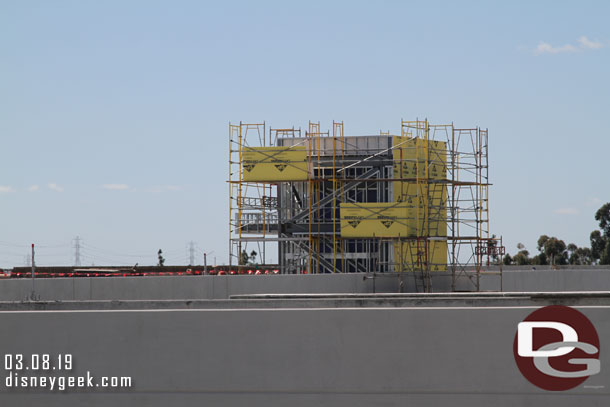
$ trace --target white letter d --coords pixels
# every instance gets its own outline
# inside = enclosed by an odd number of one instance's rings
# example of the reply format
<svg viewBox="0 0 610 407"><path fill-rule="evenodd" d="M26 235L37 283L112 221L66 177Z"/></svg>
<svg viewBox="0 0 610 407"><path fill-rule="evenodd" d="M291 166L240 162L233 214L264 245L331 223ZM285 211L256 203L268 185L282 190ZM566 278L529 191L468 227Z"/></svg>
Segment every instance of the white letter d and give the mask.
<svg viewBox="0 0 610 407"><path fill-rule="evenodd" d="M575 348L572 346L567 346L548 351L537 351L533 350L533 328L547 328L554 329L562 333L562 342L578 342L578 337L577 332L570 326L566 324L558 322L540 321L526 321L518 324L518 354L522 357L552 357L561 356L569 353Z"/></svg>

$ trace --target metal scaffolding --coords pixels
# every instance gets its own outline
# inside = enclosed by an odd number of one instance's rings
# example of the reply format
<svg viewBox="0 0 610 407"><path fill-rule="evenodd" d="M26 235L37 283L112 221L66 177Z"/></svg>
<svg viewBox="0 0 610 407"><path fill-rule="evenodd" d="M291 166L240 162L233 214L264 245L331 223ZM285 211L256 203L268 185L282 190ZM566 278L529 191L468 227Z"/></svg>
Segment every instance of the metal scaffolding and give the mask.
<svg viewBox="0 0 610 407"><path fill-rule="evenodd" d="M229 125L230 266L248 263L249 249L254 248L261 263L265 263L270 246L276 249L280 273L325 273L348 272L413 274L418 291L431 292L434 272L451 274L452 289L457 291L459 278L469 281L471 290L479 291L481 274L490 263L500 263L503 250L501 240L489 234L489 200L488 131L479 128L457 129L452 125L430 125L427 120L402 121L398 136L385 132L372 136L345 136L343 122L332 122L332 131L322 131L319 123L310 122L303 136L300 128L266 129L265 123Z"/></svg>

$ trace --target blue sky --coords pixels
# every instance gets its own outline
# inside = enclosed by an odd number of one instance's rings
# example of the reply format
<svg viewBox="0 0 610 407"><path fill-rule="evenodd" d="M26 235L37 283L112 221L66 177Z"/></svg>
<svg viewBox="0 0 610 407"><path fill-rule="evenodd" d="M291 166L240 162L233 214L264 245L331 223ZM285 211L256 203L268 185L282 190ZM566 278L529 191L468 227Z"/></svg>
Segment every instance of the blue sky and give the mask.
<svg viewBox="0 0 610 407"><path fill-rule="evenodd" d="M610 201L610 180L607 169L610 144L607 116L610 109L610 3L606 2L331 2L75 1L0 1L0 131L2 142L0 166L0 267L23 265L30 243L40 244L38 264L73 264L72 238L83 237L83 264L154 264L158 247L164 249L169 264L185 263L187 241L196 241L199 256L206 250L221 263L228 259L227 123L265 121L273 127L307 126L308 120L320 121L323 128L330 128L333 120L344 121L347 135L378 133L379 128L399 132L400 120L426 117L433 122L490 128L491 232L502 236L511 254L520 241L533 253L539 234L554 235L579 245L588 245L588 234L597 226L592 215L602 203Z"/></svg>

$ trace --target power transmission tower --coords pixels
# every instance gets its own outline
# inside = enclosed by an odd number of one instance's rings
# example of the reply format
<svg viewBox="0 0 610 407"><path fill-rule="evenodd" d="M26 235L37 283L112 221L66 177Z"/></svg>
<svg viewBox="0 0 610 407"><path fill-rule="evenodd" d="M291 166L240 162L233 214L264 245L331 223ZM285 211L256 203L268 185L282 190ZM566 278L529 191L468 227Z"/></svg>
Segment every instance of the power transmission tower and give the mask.
<svg viewBox="0 0 610 407"><path fill-rule="evenodd" d="M195 243L192 241L190 241L188 245L189 245L189 266L193 266L195 262Z"/></svg>
<svg viewBox="0 0 610 407"><path fill-rule="evenodd" d="M74 245L73 247L75 251L74 254L74 266L79 267L77 266L81 266L80 252L81 244L81 239L78 235L74 240Z"/></svg>

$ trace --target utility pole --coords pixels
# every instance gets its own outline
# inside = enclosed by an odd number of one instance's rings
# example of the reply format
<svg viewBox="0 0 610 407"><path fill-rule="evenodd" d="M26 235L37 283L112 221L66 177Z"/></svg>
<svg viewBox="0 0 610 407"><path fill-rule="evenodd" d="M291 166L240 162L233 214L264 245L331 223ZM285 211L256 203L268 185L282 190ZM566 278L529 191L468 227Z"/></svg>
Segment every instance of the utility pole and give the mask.
<svg viewBox="0 0 610 407"><path fill-rule="evenodd" d="M75 251L74 256L74 266L78 267L81 266L80 251L81 245L80 247L81 239L78 235L74 240L74 246L73 246Z"/></svg>
<svg viewBox="0 0 610 407"><path fill-rule="evenodd" d="M195 243L192 241L190 241L188 245L189 245L189 266L193 266L195 262Z"/></svg>
<svg viewBox="0 0 610 407"><path fill-rule="evenodd" d="M31 266L32 286L32 290L30 298L33 302L36 299L35 290L35 247L33 243L32 242L31 249Z"/></svg>
<svg viewBox="0 0 610 407"><path fill-rule="evenodd" d="M212 252L205 252L203 253L204 263L204 274L206 274L208 273L207 260L207 255L215 254L214 253L214 251L210 251Z"/></svg>

